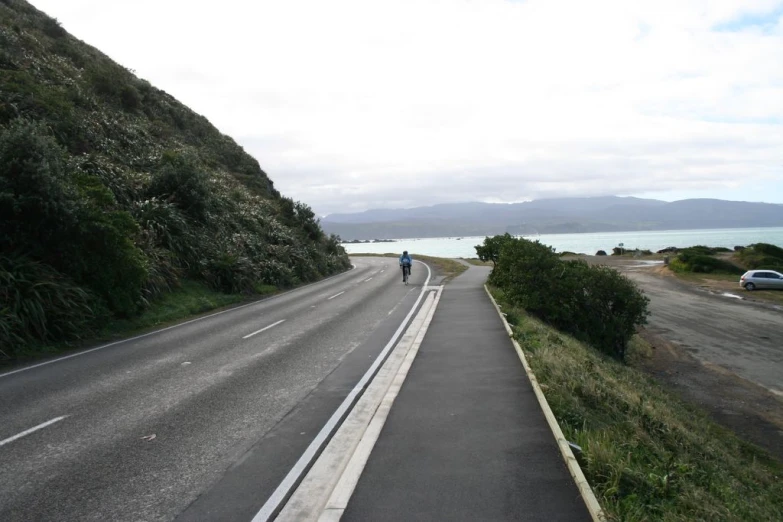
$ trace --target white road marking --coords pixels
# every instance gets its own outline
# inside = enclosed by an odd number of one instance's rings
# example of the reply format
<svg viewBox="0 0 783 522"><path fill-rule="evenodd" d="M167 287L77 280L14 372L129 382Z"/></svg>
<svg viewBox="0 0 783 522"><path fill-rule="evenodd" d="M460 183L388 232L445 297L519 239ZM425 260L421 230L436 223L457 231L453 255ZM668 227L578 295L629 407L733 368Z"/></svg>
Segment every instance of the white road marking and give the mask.
<svg viewBox="0 0 783 522"><path fill-rule="evenodd" d="M390 340L367 371L333 414L286 476L252 520L252 522L267 522L275 515L309 466L356 400L357 396L361 394L399 338L405 329L426 293L423 288L421 293L411 309ZM430 267L424 263L428 270L428 276L423 287L428 285L431 275Z"/></svg>
<svg viewBox="0 0 783 522"><path fill-rule="evenodd" d="M44 428L56 423L68 417L66 416L62 416L53 419L34 427L20 433L16 435L6 439L0 442L0 447L37 431Z"/></svg>
<svg viewBox="0 0 783 522"><path fill-rule="evenodd" d="M364 281L364 282L368 282L372 280L374 278L372 277L369 278L365 280Z"/></svg>
<svg viewBox="0 0 783 522"><path fill-rule="evenodd" d="M406 378L426 334L440 299L441 290L428 297L419 314L424 316L417 329L414 337L408 346L399 347L396 349L408 349L401 354L403 359L397 368L397 372L384 382L385 392L382 397L375 397L376 402L372 404L373 412L370 417L361 419L362 423L354 433L344 432L343 436L354 443L354 452L349 456L343 456L348 459L341 475L336 481L330 483L333 487L329 500L324 507L319 520L339 519L344 512L382 430L394 402ZM319 458L325 460L324 464L334 464L329 462L329 446ZM417 326L418 315L410 327ZM318 461L312 468L311 473L319 466ZM357 444L355 439L358 434L360 439ZM340 458L340 455L331 454L332 457ZM340 430L334 437L340 438ZM405 336L400 344L405 343ZM364 395L361 400L366 400ZM353 410L350 415L355 415Z"/></svg>
<svg viewBox="0 0 783 522"><path fill-rule="evenodd" d="M390 408L389 393L396 381L401 387L400 374L408 374L403 368L414 350L423 338L426 328L425 324L435 302L434 294L429 293L414 319L368 387L329 442L291 498L274 521L279 522L298 522L302 520L338 520L339 517L330 518L338 506L349 498L369 455L369 450L379 434L386 417L379 415L385 404ZM324 517L318 517L318 511L323 511Z"/></svg>
<svg viewBox="0 0 783 522"><path fill-rule="evenodd" d="M178 328L193 323L238 310L264 302L270 301L291 293L310 287L341 276L348 272L342 272L316 282L305 285L276 295L272 297L265 298L249 303L194 319L181 323L133 337L117 341L80 352L16 370L0 374L0 379L11 375L58 362L87 354L102 349L151 336L171 329ZM354 264L351 269L355 269Z"/></svg>
<svg viewBox="0 0 783 522"><path fill-rule="evenodd" d="M341 292L330 297L326 300L331 300L344 294L346 292L344 291Z"/></svg>
<svg viewBox="0 0 783 522"><path fill-rule="evenodd" d="M270 329L286 321L283 319L254 332L243 337L243 339L247 339L260 333Z"/></svg>

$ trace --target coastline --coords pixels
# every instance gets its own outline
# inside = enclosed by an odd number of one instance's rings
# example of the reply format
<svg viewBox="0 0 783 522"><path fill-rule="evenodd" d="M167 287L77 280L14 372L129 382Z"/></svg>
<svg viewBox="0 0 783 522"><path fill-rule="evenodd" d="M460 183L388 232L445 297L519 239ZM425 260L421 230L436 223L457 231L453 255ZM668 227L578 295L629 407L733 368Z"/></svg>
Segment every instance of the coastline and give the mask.
<svg viewBox="0 0 783 522"><path fill-rule="evenodd" d="M750 228L674 230L664 231L581 233L565 234L549 234L521 236L531 240L537 240L554 248L558 252L571 252L580 254L593 255L600 249L610 253L614 247L621 246L628 251L635 249L657 251L670 247L683 248L698 245L730 248L762 242L774 244L783 247L783 227L756 227ZM355 243L341 243L349 254L361 252L374 253L386 253L406 250L423 255L452 258L470 258L476 256L474 246L483 242L485 236L455 237L395 239L391 242Z"/></svg>

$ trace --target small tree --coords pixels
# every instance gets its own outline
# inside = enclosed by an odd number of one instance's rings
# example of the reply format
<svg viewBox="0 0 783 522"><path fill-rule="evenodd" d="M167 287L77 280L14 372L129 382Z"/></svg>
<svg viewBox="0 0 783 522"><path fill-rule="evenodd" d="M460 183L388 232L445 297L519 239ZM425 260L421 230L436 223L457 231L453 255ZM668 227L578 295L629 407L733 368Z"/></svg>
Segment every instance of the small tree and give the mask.
<svg viewBox="0 0 783 522"><path fill-rule="evenodd" d="M480 260L484 262L493 261L493 267L496 267L498 262L503 245L515 239L508 233L502 235L498 235L491 237L486 237L482 245L477 245L474 247Z"/></svg>

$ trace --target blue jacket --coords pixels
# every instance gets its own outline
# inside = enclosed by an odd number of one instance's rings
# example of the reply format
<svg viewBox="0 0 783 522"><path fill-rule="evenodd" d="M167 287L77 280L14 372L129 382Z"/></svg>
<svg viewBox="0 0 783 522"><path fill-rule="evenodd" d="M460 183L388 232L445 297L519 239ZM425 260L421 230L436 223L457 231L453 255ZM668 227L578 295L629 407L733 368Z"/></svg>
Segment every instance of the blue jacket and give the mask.
<svg viewBox="0 0 783 522"><path fill-rule="evenodd" d="M399 259L400 266L401 265L412 265L413 261L412 257L409 255L401 255Z"/></svg>

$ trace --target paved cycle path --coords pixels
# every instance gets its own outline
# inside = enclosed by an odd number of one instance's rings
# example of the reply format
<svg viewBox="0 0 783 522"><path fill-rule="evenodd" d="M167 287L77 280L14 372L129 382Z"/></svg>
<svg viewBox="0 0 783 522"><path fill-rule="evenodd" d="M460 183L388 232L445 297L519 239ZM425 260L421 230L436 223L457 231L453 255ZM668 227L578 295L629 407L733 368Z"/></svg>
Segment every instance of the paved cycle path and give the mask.
<svg viewBox="0 0 783 522"><path fill-rule="evenodd" d="M472 267L446 287L426 336L343 516L343 521L473 521L478 520L575 521L590 520L590 516L563 459L521 363L498 315L483 287L489 270L484 267Z"/></svg>

